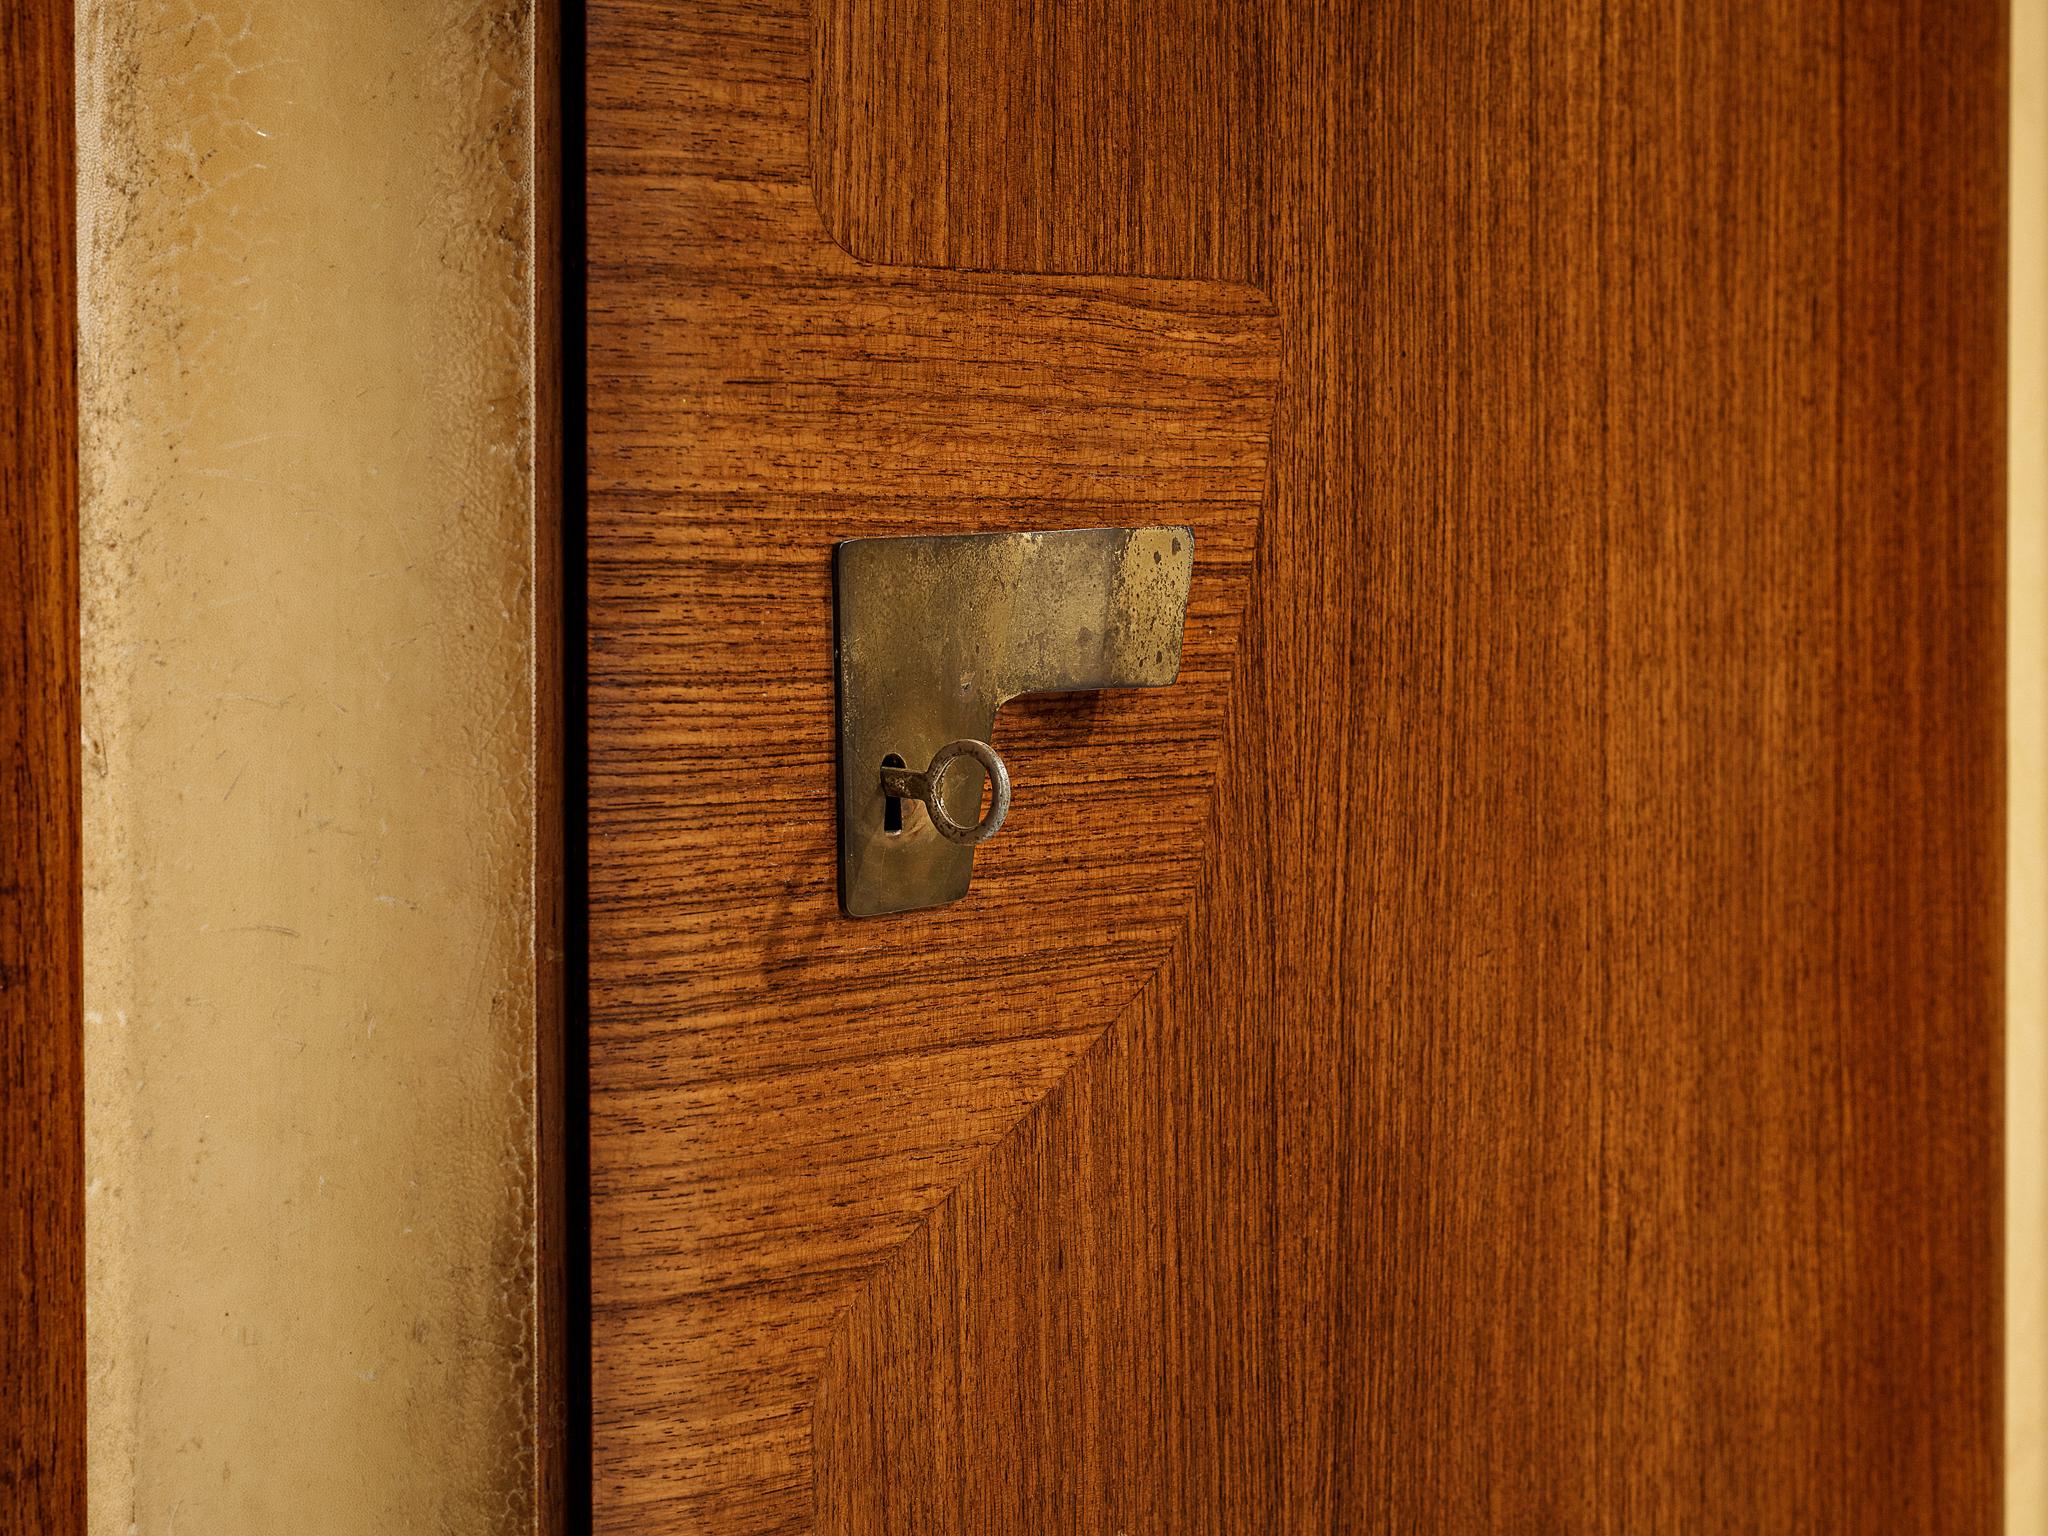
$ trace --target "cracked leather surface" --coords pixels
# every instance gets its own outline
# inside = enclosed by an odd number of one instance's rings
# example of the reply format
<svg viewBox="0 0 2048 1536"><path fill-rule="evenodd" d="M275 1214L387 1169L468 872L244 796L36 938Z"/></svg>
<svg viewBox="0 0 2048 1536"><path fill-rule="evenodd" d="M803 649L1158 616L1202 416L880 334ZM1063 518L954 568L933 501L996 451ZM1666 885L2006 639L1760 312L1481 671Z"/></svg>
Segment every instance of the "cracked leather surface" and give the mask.
<svg viewBox="0 0 2048 1536"><path fill-rule="evenodd" d="M90 1528L94 1533L488 1532L533 1525L533 728L531 577L530 25L521 0L83 0L79 33L89 1180Z"/></svg>

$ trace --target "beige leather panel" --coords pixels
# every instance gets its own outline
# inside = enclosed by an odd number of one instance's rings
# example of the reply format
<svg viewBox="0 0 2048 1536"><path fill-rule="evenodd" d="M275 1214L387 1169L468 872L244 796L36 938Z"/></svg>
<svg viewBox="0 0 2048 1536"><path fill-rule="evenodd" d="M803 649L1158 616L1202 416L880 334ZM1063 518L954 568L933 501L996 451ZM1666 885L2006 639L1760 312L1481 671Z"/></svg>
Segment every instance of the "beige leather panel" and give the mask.
<svg viewBox="0 0 2048 1536"><path fill-rule="evenodd" d="M90 1529L98 1533L498 1532L531 1528L535 1506L535 1136L533 536L532 25L520 0L84 0L79 11L89 1166Z"/></svg>

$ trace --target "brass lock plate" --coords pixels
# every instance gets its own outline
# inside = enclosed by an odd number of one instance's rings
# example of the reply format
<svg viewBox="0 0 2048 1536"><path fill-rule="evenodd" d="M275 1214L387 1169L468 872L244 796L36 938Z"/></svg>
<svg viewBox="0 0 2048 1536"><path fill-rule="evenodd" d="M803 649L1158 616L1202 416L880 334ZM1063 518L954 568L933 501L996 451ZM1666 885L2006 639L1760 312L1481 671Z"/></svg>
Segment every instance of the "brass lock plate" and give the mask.
<svg viewBox="0 0 2048 1536"><path fill-rule="evenodd" d="M965 895L972 875L973 845L942 833L918 799L884 793L883 769L921 771L949 744L989 743L1000 706L1024 694L1170 685L1177 677L1194 554L1194 534L1185 526L853 540L837 544L834 556L841 905L847 916L862 917L945 905ZM984 775L971 753L954 752L957 765L933 790L951 821L973 828L979 817Z"/></svg>

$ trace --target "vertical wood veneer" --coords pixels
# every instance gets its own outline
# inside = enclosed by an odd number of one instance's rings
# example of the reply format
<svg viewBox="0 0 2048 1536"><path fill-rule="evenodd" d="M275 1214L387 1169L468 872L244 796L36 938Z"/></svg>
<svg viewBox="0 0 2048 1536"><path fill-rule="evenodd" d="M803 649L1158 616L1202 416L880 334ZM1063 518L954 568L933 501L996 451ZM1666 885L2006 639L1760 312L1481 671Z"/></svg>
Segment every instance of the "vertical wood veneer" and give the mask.
<svg viewBox="0 0 2048 1536"><path fill-rule="evenodd" d="M66 0L21 0L0 14L0 306L0 1384L0 1530L71 1536L84 1524L84 1213L80 915L76 372L74 334L74 148L71 4Z"/></svg>
<svg viewBox="0 0 2048 1536"><path fill-rule="evenodd" d="M1298 6L733 2L697 9L603 0L591 30L594 1141L599 1525L737 1532L1644 1530L1984 1531L1998 1510L2003 12L1996 3ZM962 997L1026 1019L1082 986L1074 940L1015 914L1114 932L1078 879L1098 838L1010 843L1006 876L931 927L849 929L831 916L823 546L845 533L1019 513L1011 487L1059 438L1120 445L1084 407L1093 328L993 350L982 372L1036 411L939 418L974 447L951 461L890 459L931 425L934 368L889 317L903 294L998 294L1034 316L1233 289L1135 285L1139 272L1255 282L1279 319L1279 409L1212 802L1176 839L1194 862L1169 938L1115 954L1145 985L1111 1027L1018 1063L950 1033ZM773 757L772 844L706 766L758 739L793 744ZM834 235L870 267L787 247L815 200ZM933 941L972 959L948 988L915 963ZM944 334L960 359L988 334L963 300ZM1122 277L970 278L945 267Z"/></svg>

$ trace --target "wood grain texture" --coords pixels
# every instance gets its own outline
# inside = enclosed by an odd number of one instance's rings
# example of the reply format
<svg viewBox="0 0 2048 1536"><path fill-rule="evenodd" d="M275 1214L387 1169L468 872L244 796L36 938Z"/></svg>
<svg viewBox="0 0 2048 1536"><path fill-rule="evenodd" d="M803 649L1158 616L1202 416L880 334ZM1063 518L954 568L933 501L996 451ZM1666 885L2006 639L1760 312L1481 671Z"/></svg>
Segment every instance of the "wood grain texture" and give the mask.
<svg viewBox="0 0 2048 1536"><path fill-rule="evenodd" d="M1198 917L1143 1009L984 1163L865 1289L828 1357L815 1430L824 1531L1990 1530L1997 1520L2003 11L1993 4L1779 4L1268 7L1258 27L1218 6L1199 20L1218 37L1256 32L1262 104L1263 267L1288 347L1269 508ZM1147 267L1213 271L1186 211L1131 174L1107 197L1093 138L1060 132L983 89L951 92L927 136L899 133L910 113L830 122L820 142L856 146L824 201L863 254L1025 268L1148 229ZM1152 78L1126 12L1086 0L1052 7L1056 55L977 58L981 76L1052 75L1043 95L1116 99ZM947 164L964 137L1033 170L951 184L945 228L895 224L859 167ZM834 11L835 71L937 91L903 49L909 2ZM1287 767L1315 753L1326 767L1324 836L1295 838ZM965 7L922 46L1001 29Z"/></svg>
<svg viewBox="0 0 2048 1536"><path fill-rule="evenodd" d="M797 1L676 6L609 0L589 11L588 129L590 1114L595 1504L599 1529L785 1530L803 1526L812 1510L809 1404L830 1328L866 1276L1127 1005L1170 950L1194 891L1266 469L1277 351L1268 305L1245 285L959 277L865 269L830 241L810 186L809 18ZM830 559L833 542L853 536L1184 522L1196 529L1197 562L1181 679L1170 692L1076 695L1011 705L997 730L1017 788L1004 834L979 851L971 898L941 911L854 923L837 912Z"/></svg>
<svg viewBox="0 0 2048 1536"><path fill-rule="evenodd" d="M591 33L593 1150L598 1511L601 1528L827 1532L1988 1530L1997 1514L2003 12L1991 3L1312 6L822 2L812 39L795 4L669 8L603 0ZM847 927L830 917L824 625L784 619L824 600L822 545L842 530L974 525L1053 446L1123 447L1100 421L1089 305L1258 316L1236 288L1130 282L1131 272L1248 280L1271 296L1283 352L1271 470L1212 797L1191 796L1172 854L1096 887L1077 750L1049 729L1018 779L1070 788L1075 819L1056 868L1027 824L932 929ZM778 744L772 804L816 853L731 837L744 811L703 789L703 758L764 737ZM868 260L1122 278L976 278L786 254L811 196L790 120L809 51L816 201L841 241ZM1086 996L1085 1027L961 1052L952 1007L965 996L1021 1017ZM1229 499L1182 437L1149 433L1129 493ZM969 387L905 358L912 299L944 294L951 354L1001 357ZM939 475L905 443L958 419L997 457ZM1076 947L1164 888L1175 916L1143 939ZM1129 729L1201 737L1194 689ZM1001 333L958 320L963 295L999 295ZM943 976L922 968L933 941L972 959Z"/></svg>
<svg viewBox="0 0 2048 1536"><path fill-rule="evenodd" d="M1262 281L1267 243L1265 124L1268 16L1261 5L1200 0L1003 0L815 0L813 152L819 205L836 236L868 261L977 270L1145 274Z"/></svg>
<svg viewBox="0 0 2048 1536"><path fill-rule="evenodd" d="M0 1384L0 1532L73 1533L84 1525L83 1175L80 909L76 419L72 6L26 0L0 13L0 206L6 221L4 280L0 279L0 717Z"/></svg>

